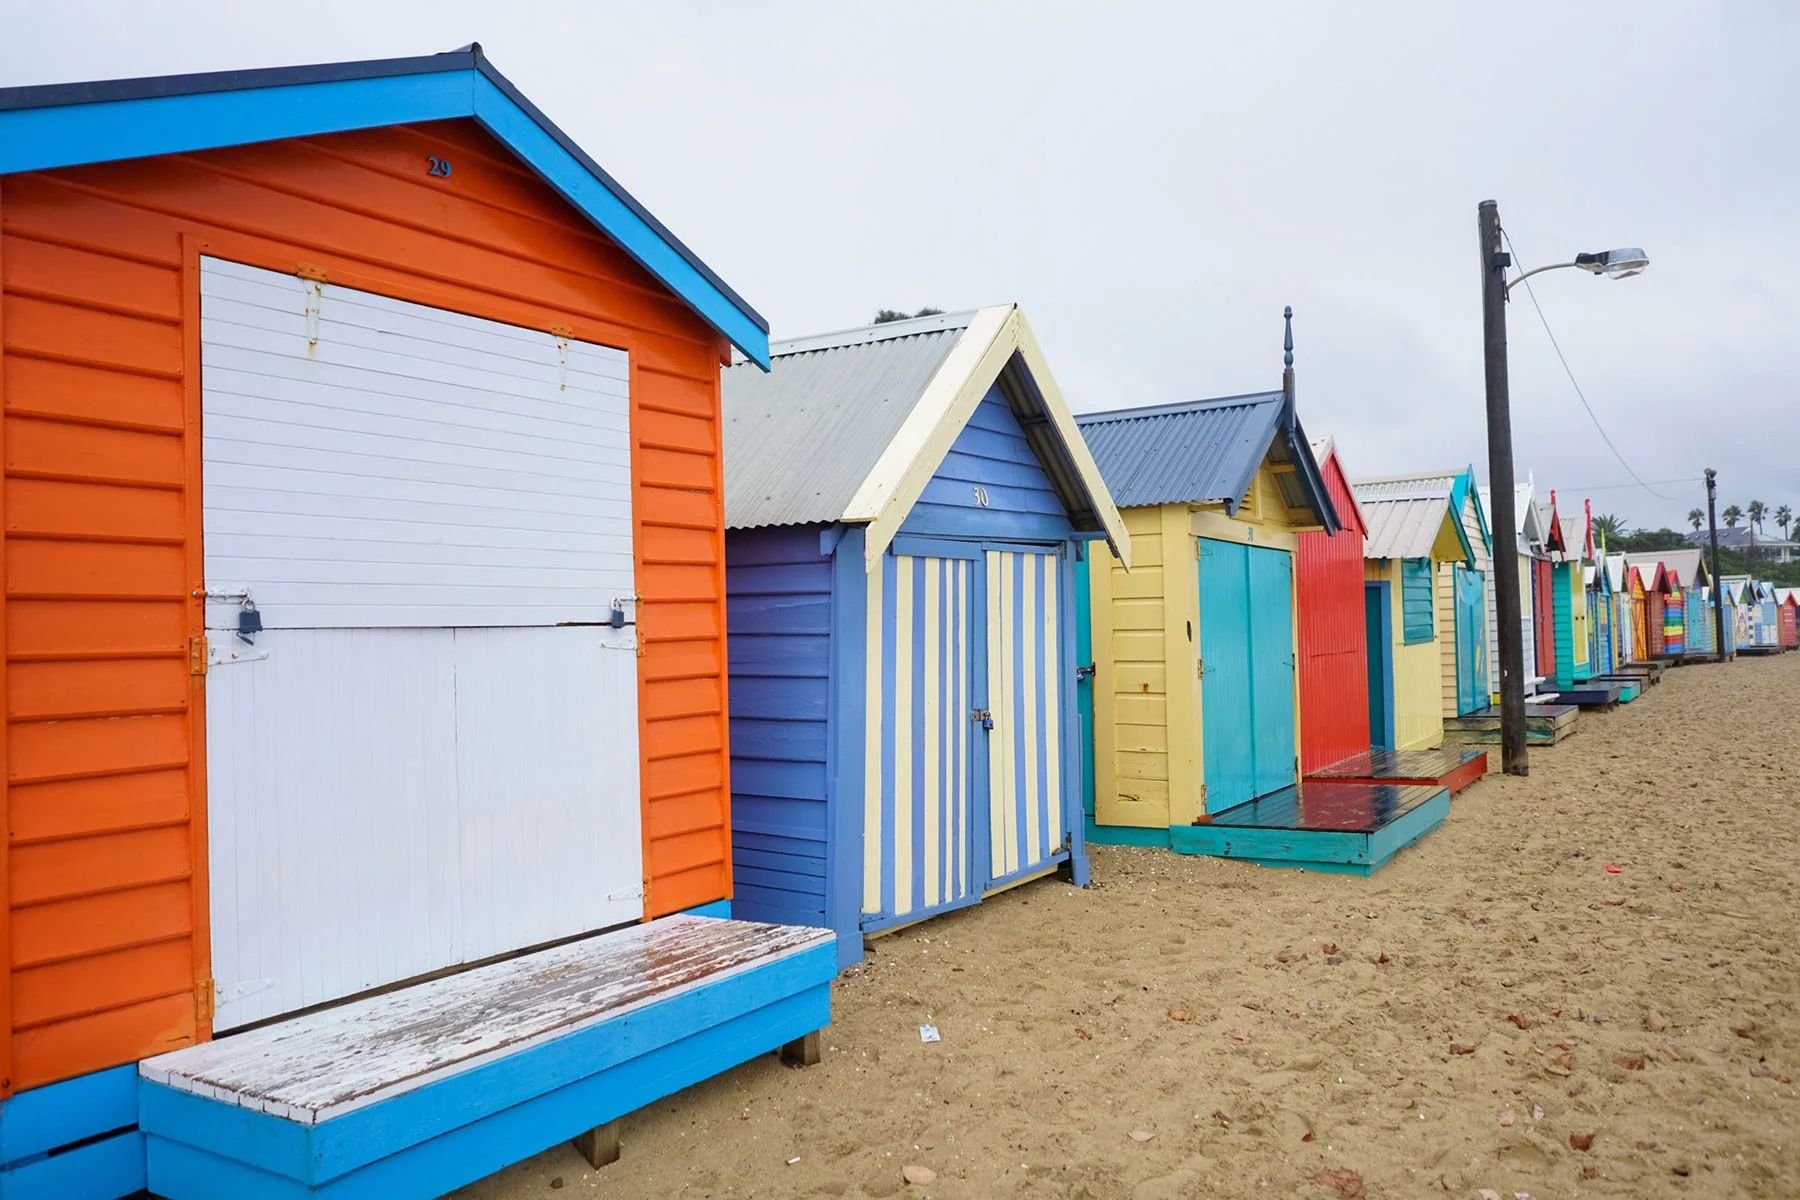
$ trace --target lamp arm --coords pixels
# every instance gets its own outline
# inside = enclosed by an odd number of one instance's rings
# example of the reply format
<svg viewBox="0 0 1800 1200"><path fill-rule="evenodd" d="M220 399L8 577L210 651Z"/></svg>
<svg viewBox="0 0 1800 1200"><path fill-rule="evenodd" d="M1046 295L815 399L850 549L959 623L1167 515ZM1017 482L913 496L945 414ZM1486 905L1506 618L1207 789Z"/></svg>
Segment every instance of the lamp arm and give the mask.
<svg viewBox="0 0 1800 1200"><path fill-rule="evenodd" d="M1515 286L1531 276L1551 270L1582 265L1574 261L1548 264L1525 272L1508 281L1505 286L1507 293Z"/></svg>

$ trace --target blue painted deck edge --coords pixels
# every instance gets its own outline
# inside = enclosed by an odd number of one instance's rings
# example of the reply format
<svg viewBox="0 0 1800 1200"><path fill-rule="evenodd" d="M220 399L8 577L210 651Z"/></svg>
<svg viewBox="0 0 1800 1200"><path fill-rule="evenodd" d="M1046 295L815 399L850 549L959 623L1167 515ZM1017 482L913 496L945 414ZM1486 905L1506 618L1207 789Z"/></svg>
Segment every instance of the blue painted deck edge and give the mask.
<svg viewBox="0 0 1800 1200"><path fill-rule="evenodd" d="M37 1158L22 1164L0 1169L0 1195L9 1200L115 1200L136 1194L146 1187L146 1154L143 1134L133 1128L73 1148L65 1152Z"/></svg>
<svg viewBox="0 0 1800 1200"><path fill-rule="evenodd" d="M132 1063L22 1091L0 1103L0 1168L106 1133L133 1127L137 1124L137 1066Z"/></svg>
<svg viewBox="0 0 1800 1200"><path fill-rule="evenodd" d="M828 943L802 952L374 1105L311 1127L145 1082L140 1093L147 1144L147 1182L152 1191L175 1200L234 1195L354 1198L432 1197L468 1183L729 1069L827 1025L836 954ZM706 1024L592 1071L588 1049L597 1030L603 1035L635 1016L642 1037L670 1024L657 1011L681 1002Z"/></svg>
<svg viewBox="0 0 1800 1200"><path fill-rule="evenodd" d="M719 919L731 919L731 898L725 898L682 911L683 915Z"/></svg>
<svg viewBox="0 0 1800 1200"><path fill-rule="evenodd" d="M1089 814L1084 820L1085 839L1088 844L1101 845L1169 848L1171 844L1171 830L1164 828L1155 828L1101 825Z"/></svg>
<svg viewBox="0 0 1800 1200"><path fill-rule="evenodd" d="M1448 789L1439 789L1437 795L1372 834L1319 831L1259 829L1218 825L1185 826L1169 831L1169 843L1177 852L1227 858L1272 867L1300 868L1319 872L1369 875L1392 859L1398 851L1418 841L1443 823L1451 809Z"/></svg>

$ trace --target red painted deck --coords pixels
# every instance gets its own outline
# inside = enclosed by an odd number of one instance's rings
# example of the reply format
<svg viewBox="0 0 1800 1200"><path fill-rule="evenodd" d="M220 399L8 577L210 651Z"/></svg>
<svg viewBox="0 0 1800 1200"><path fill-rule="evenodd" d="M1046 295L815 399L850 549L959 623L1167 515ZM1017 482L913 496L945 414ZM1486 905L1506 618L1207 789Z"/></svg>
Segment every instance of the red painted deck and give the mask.
<svg viewBox="0 0 1800 1200"><path fill-rule="evenodd" d="M1487 752L1460 746L1446 746L1441 748L1403 751L1380 749L1367 750L1306 773L1306 779L1379 784L1430 784L1446 788L1454 795L1487 772Z"/></svg>

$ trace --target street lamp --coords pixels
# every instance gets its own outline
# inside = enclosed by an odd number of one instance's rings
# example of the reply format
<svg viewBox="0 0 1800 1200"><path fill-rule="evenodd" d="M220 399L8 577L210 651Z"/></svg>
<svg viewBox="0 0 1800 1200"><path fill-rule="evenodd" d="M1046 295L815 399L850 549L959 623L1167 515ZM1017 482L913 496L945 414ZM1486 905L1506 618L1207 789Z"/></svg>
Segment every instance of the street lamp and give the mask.
<svg viewBox="0 0 1800 1200"><path fill-rule="evenodd" d="M1624 279L1641 273L1650 264L1646 254L1641 248L1631 247L1592 253L1588 252L1578 253L1572 261L1548 264L1522 273L1506 283L1505 290L1509 294L1512 288L1527 278L1551 270L1569 267L1579 267L1592 273L1614 279Z"/></svg>
<svg viewBox="0 0 1800 1200"><path fill-rule="evenodd" d="M1505 278L1512 256L1504 249L1497 205L1492 199L1479 204L1478 214L1482 275L1482 300L1492 528L1503 537L1516 532L1513 452L1510 425L1505 316L1506 298L1512 286L1536 274L1565 267L1577 267L1611 278L1624 278L1643 272L1649 259L1640 247L1579 254L1571 261L1554 263L1523 272L1510 281ZM1528 775L1525 716L1524 681L1520 673L1523 651L1517 553L1515 548L1494 556L1496 615L1500 681L1502 770L1508 775Z"/></svg>

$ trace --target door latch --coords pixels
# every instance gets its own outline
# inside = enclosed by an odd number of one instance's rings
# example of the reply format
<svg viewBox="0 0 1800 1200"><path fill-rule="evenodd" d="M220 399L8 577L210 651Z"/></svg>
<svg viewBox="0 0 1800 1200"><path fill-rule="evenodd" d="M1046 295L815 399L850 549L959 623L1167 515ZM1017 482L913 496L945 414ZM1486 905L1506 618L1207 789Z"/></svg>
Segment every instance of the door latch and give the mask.
<svg viewBox="0 0 1800 1200"><path fill-rule="evenodd" d="M1097 668L1095 664L1091 663L1084 666L1079 666L1074 670L1078 681L1082 680L1091 679L1096 676Z"/></svg>
<svg viewBox="0 0 1800 1200"><path fill-rule="evenodd" d="M983 730L990 731L994 728L994 722L990 709L973 709L971 715L972 720L979 722Z"/></svg>

